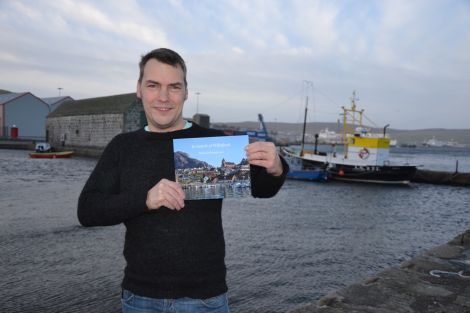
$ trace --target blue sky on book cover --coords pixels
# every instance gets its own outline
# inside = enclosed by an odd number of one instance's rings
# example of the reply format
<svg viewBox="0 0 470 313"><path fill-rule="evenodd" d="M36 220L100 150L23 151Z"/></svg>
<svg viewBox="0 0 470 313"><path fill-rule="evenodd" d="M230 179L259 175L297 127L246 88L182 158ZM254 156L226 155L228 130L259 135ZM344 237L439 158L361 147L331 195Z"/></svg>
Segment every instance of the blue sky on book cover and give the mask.
<svg viewBox="0 0 470 313"><path fill-rule="evenodd" d="M178 153L178 151L187 153L190 157L207 163L215 167L219 167L223 158L225 161L239 163L242 159L246 158L245 146L248 145L249 141L248 136L244 135L240 135L238 136L228 136L208 137L196 138L174 139L174 151Z"/></svg>

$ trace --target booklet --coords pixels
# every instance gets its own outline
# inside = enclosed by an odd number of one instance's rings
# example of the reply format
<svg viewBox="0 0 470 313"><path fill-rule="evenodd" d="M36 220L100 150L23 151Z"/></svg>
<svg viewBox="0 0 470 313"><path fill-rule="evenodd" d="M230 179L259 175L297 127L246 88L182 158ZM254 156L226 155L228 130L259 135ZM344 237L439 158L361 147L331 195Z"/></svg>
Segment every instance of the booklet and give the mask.
<svg viewBox="0 0 470 313"><path fill-rule="evenodd" d="M180 184L185 192L186 200L205 199L216 199L230 197L242 197L251 195L250 168L244 148L249 143L249 139L248 135L239 135L235 136L228 136L208 137L177 139L173 139L175 172L176 181Z"/></svg>

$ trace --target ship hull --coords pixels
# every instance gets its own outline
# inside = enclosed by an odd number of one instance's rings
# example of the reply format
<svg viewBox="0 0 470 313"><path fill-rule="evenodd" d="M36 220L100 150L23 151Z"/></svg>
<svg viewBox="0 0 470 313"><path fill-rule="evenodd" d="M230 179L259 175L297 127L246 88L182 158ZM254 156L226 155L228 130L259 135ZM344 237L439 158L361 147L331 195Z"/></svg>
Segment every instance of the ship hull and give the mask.
<svg viewBox="0 0 470 313"><path fill-rule="evenodd" d="M356 182L405 185L410 183L417 170L416 166L406 165L389 165L383 166L359 164L349 160L348 163L339 162L335 163L331 162L332 159L325 155L315 154L308 154L302 157L287 149L282 149L281 153L288 162L292 172L301 170L306 171L310 170L317 171L326 171L325 178L336 180Z"/></svg>
<svg viewBox="0 0 470 313"><path fill-rule="evenodd" d="M335 164L329 166L328 171L327 169L330 178L336 180L371 183L392 184L401 184L405 185L410 183L416 172L416 166L382 166L368 167Z"/></svg>
<svg viewBox="0 0 470 313"><path fill-rule="evenodd" d="M29 154L31 158L46 159L66 158L70 158L74 153L73 151L64 151L60 152L33 152L29 153Z"/></svg>
<svg viewBox="0 0 470 313"><path fill-rule="evenodd" d="M290 151L286 150L281 150L281 154L288 164L289 166L289 171L287 174L287 178L291 179L313 181L326 181L328 176L325 165L303 158L297 155Z"/></svg>

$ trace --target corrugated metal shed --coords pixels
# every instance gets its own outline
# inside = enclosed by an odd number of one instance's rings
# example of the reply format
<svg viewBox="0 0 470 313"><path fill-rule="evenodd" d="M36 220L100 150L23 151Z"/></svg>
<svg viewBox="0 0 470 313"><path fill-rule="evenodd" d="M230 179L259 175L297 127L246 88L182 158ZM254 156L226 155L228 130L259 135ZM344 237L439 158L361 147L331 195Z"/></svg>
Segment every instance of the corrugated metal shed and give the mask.
<svg viewBox="0 0 470 313"><path fill-rule="evenodd" d="M39 100L41 102L45 104L49 107L45 101L44 103L44 100L36 96L29 92L21 92L19 93L6 93L0 94L0 104L5 104L14 100L22 97L26 95L30 95L35 98Z"/></svg>
<svg viewBox="0 0 470 313"><path fill-rule="evenodd" d="M60 96L58 97L54 97L42 98L42 100L46 102L49 106L50 113L51 112L53 111L63 103L67 101L74 100L74 99L69 96Z"/></svg>
<svg viewBox="0 0 470 313"><path fill-rule="evenodd" d="M61 102L65 100L72 100L74 99L69 96L63 96L59 97L55 97L41 98L44 102L45 102L50 106L51 106L59 102Z"/></svg>
<svg viewBox="0 0 470 313"><path fill-rule="evenodd" d="M5 104L15 99L27 94L26 92L21 92L23 93L8 93L0 94L0 104Z"/></svg>

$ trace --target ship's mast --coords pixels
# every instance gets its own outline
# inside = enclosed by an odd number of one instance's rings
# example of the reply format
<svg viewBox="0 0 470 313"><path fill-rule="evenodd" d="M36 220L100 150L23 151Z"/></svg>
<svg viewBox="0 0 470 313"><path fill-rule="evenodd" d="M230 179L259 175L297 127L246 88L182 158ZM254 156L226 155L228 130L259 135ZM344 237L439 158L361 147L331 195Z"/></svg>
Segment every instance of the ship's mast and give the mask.
<svg viewBox="0 0 470 313"><path fill-rule="evenodd" d="M303 83L305 84L306 88L306 101L305 106L304 119L302 135L301 148L300 152L300 156L303 156L304 152L305 139L306 125L307 118L308 104L308 97L309 87L311 87L313 91L313 82L311 81L304 80Z"/></svg>
<svg viewBox="0 0 470 313"><path fill-rule="evenodd" d="M302 138L301 145L300 156L303 156L304 152L305 137L306 127L307 112L308 108L308 96L307 94L305 107L304 120L303 127Z"/></svg>
<svg viewBox="0 0 470 313"><path fill-rule="evenodd" d="M345 159L347 156L347 152L348 134L354 135L355 130L357 125L362 128L363 126L363 114L364 110L357 111L356 101L360 99L356 97L356 91L353 91L353 94L351 98L351 109L342 106L343 114L343 135L344 153Z"/></svg>

